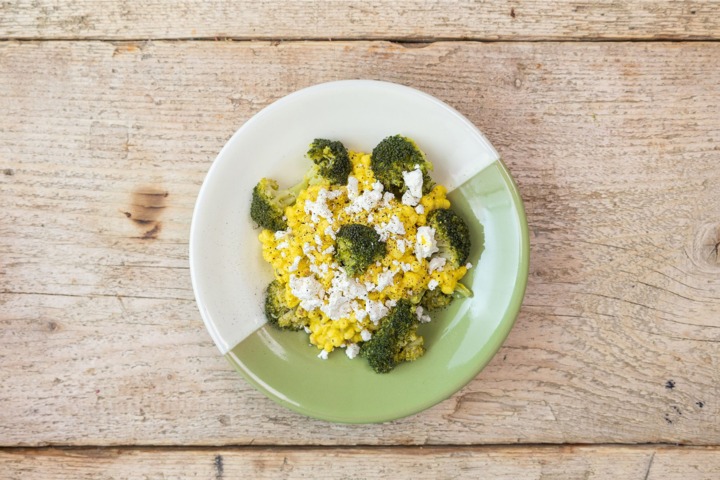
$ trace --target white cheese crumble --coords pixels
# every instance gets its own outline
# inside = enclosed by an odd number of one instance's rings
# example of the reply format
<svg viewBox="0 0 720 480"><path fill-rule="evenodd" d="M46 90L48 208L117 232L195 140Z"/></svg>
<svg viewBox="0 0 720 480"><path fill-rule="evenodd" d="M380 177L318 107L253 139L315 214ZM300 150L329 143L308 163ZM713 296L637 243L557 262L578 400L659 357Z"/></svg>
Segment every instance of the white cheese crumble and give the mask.
<svg viewBox="0 0 720 480"><path fill-rule="evenodd" d="M321 307L321 311L325 313L331 320L337 320L349 317L353 309L352 301L359 298L364 300L367 299L367 290L365 286L353 278L349 277L343 269L340 269L335 272L329 292L328 302Z"/></svg>
<svg viewBox="0 0 720 480"><path fill-rule="evenodd" d="M397 300L393 299L390 299L385 302L385 306L389 308L392 308L396 306L397 304Z"/></svg>
<svg viewBox="0 0 720 480"><path fill-rule="evenodd" d="M378 277L378 281L376 291L381 292L387 287L394 283L394 272L390 271L383 271Z"/></svg>
<svg viewBox="0 0 720 480"><path fill-rule="evenodd" d="M325 295L325 292L321 284L313 276L305 277L298 277L291 274L289 282L292 294L300 300L300 306L307 311L309 311L322 306L323 302L322 300Z"/></svg>
<svg viewBox="0 0 720 480"><path fill-rule="evenodd" d="M366 329L363 329L360 333L361 337L363 341L369 341L372 337L372 333Z"/></svg>
<svg viewBox="0 0 720 480"><path fill-rule="evenodd" d="M347 193L349 200L353 200L358 197L359 193L359 182L357 178L353 176L348 176L347 189Z"/></svg>
<svg viewBox="0 0 720 480"><path fill-rule="evenodd" d="M367 291L369 292L374 290L375 289L375 285L371 282L365 282L365 286Z"/></svg>
<svg viewBox="0 0 720 480"><path fill-rule="evenodd" d="M311 214L312 222L317 223L320 217L325 218L328 222L332 222L332 213L327 204L328 192L326 189L320 189L316 201L306 200L304 208L305 213Z"/></svg>
<svg viewBox="0 0 720 480"><path fill-rule="evenodd" d="M336 239L336 234L331 225L329 225L325 228L324 233L324 234L330 237L334 240Z"/></svg>
<svg viewBox="0 0 720 480"><path fill-rule="evenodd" d="M292 264L287 268L288 272L293 272L297 271L299 264L300 260L301 262L302 257L298 256L297 255L294 259Z"/></svg>
<svg viewBox="0 0 720 480"><path fill-rule="evenodd" d="M354 343L350 343L352 344L347 345L346 350L345 352L348 357L348 358L353 359L358 355L360 351L360 347L356 344Z"/></svg>
<svg viewBox="0 0 720 480"><path fill-rule="evenodd" d="M425 314L423 308L419 305L416 309L416 313L417 317L421 324L422 323L427 323L431 321L431 317L429 315Z"/></svg>
<svg viewBox="0 0 720 480"><path fill-rule="evenodd" d="M326 255L334 253L335 249L333 245L330 245L329 247L325 249L322 253Z"/></svg>
<svg viewBox="0 0 720 480"><path fill-rule="evenodd" d="M417 205L422 196L423 178L422 172L418 167L416 169L410 172L403 172L402 174L407 189L402 198L402 203L413 207Z"/></svg>
<svg viewBox="0 0 720 480"><path fill-rule="evenodd" d="M360 304L360 303L356 301L352 301L351 304L351 309L352 311L355 315L356 320L359 322L363 320L367 315L367 313L364 309Z"/></svg>
<svg viewBox="0 0 720 480"><path fill-rule="evenodd" d="M404 235L406 232L403 224L396 215L393 215L388 222L380 225L376 225L375 229L382 241L386 242L389 238L391 234L396 235Z"/></svg>
<svg viewBox="0 0 720 480"><path fill-rule="evenodd" d="M274 238L277 240L279 240L289 234L291 229L289 227L288 230L280 230L275 232L274 234Z"/></svg>
<svg viewBox="0 0 720 480"><path fill-rule="evenodd" d="M303 326L304 331L308 334L312 333L311 332L310 328L307 326Z"/></svg>
<svg viewBox="0 0 720 480"><path fill-rule="evenodd" d="M351 311L350 299L342 294L344 292L336 291L331 292L327 303L320 308L322 312L326 314L331 320L335 321L349 316Z"/></svg>
<svg viewBox="0 0 720 480"><path fill-rule="evenodd" d="M289 247L289 243L286 241L284 241L276 245L276 249L279 250L286 249Z"/></svg>
<svg viewBox="0 0 720 480"><path fill-rule="evenodd" d="M390 192L385 192L383 195L383 207L387 208L391 206L391 201L396 197Z"/></svg>
<svg viewBox="0 0 720 480"><path fill-rule="evenodd" d="M402 263L400 266L403 272L407 272L411 270L412 270L413 266L407 263Z"/></svg>
<svg viewBox="0 0 720 480"><path fill-rule="evenodd" d="M375 208L383 196L383 185L379 182L372 183L372 190L366 190L354 200L352 204L344 209L348 213L358 213L364 210L369 212Z"/></svg>
<svg viewBox="0 0 720 480"><path fill-rule="evenodd" d="M302 249L303 253L307 256L309 253L315 250L315 247L308 242L305 242L302 247Z"/></svg>
<svg viewBox="0 0 720 480"><path fill-rule="evenodd" d="M415 208L416 213L420 214L424 214L425 212L424 206L419 204L418 204Z"/></svg>
<svg viewBox="0 0 720 480"><path fill-rule="evenodd" d="M472 263L468 262L466 265L466 269L468 270L472 268L473 267Z"/></svg>
<svg viewBox="0 0 720 480"><path fill-rule="evenodd" d="M428 289L432 291L433 290L438 287L439 283L436 279L431 279L428 283Z"/></svg>
<svg viewBox="0 0 720 480"><path fill-rule="evenodd" d="M384 306L382 302L370 300L366 300L366 310L370 319L374 324L378 324L381 319L386 316L388 312L388 308Z"/></svg>
<svg viewBox="0 0 720 480"><path fill-rule="evenodd" d="M429 264L429 273L431 273L437 270L441 270L445 265L447 260L443 257L434 257L430 259Z"/></svg>
<svg viewBox="0 0 720 480"><path fill-rule="evenodd" d="M396 245L399 251L404 254L406 250L406 240L402 239L398 239L400 240L397 240Z"/></svg>
<svg viewBox="0 0 720 480"><path fill-rule="evenodd" d="M328 352L327 351L323 349L317 356L319 358L323 360L327 360L328 356Z"/></svg>
<svg viewBox="0 0 720 480"><path fill-rule="evenodd" d="M416 237L415 254L418 259L428 258L439 250L435 239L435 229L431 227L423 226L418 228Z"/></svg>

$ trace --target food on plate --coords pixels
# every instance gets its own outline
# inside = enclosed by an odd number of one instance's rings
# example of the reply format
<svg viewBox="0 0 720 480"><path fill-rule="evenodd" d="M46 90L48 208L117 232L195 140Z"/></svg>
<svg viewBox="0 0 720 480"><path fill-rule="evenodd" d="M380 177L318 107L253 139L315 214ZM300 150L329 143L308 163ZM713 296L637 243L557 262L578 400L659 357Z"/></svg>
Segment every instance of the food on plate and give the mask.
<svg viewBox="0 0 720 480"><path fill-rule="evenodd" d="M384 139L369 154L347 150L340 141L315 139L306 154L313 164L299 184L282 191L274 180L263 177L253 189L250 210L252 220L263 229L259 235L263 258L273 267L275 279L266 288L265 313L269 323L281 329L306 331L312 344L320 350L318 357L324 359L337 348L343 348L348 358L365 357L373 371L385 374L401 363L415 360L425 353L424 339L418 332L418 326L431 320L428 312L449 306L454 298L473 295L460 281L472 265L467 262L472 244L468 226L451 207L445 187L433 182L429 174L434 168L417 144L410 138L395 134Z"/></svg>

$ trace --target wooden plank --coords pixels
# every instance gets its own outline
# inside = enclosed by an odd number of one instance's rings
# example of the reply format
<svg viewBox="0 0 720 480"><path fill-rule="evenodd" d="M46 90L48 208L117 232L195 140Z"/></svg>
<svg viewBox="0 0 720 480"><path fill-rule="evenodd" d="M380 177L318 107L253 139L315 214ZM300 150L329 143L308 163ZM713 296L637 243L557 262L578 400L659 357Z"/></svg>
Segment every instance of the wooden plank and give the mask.
<svg viewBox="0 0 720 480"><path fill-rule="evenodd" d="M398 448L294 448L266 449L262 448L204 449L74 449L10 450L0 451L0 468L7 479L41 478L49 480L59 479L202 478L212 479L235 478L274 479L282 478L347 479L411 478L439 480L461 478L486 478L516 480L575 479L586 480L620 478L627 480L715 480L720 474L720 452L719 448L615 447L465 447L444 448L402 447Z"/></svg>
<svg viewBox="0 0 720 480"><path fill-rule="evenodd" d="M0 445L417 444L655 442L720 445L720 282L717 243L720 239L720 166L717 127L720 116L720 70L720 43L634 43L522 44L438 43L414 50L384 42L213 43L12 42L0 44L0 248ZM415 86L448 101L475 122L498 148L516 178L524 198L532 234L531 274L524 308L506 344L488 367L462 391L425 413L384 425L340 426L307 419L279 407L249 387L217 354L194 306L187 268L187 237L193 201L211 161L234 130L259 109L288 92L320 81L358 77L387 79Z"/></svg>
<svg viewBox="0 0 720 480"><path fill-rule="evenodd" d="M436 39L521 40L612 39L715 39L720 37L720 2L716 0L699 1L645 0L597 0L589 1L567 0L516 0L512 2L482 2L463 0L450 2L419 0L384 0L360 4L351 0L289 2L281 0L216 0L208 2L165 1L155 0L140 2L105 0L72 0L61 2L50 0L20 0L0 3L0 39L166 39L189 38L282 39L377 39L422 40Z"/></svg>

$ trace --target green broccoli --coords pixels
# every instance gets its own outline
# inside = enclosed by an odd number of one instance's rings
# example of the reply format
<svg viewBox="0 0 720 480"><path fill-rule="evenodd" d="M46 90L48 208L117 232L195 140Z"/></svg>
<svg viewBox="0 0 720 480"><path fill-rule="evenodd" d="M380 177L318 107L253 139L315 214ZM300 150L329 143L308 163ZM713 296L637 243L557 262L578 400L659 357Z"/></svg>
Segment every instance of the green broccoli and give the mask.
<svg viewBox="0 0 720 480"><path fill-rule="evenodd" d="M341 142L322 139L315 139L308 150L307 155L314 163L317 169L319 176L328 180L330 184L341 185L347 184L348 177L352 169L352 165L346 148Z"/></svg>
<svg viewBox="0 0 720 480"><path fill-rule="evenodd" d="M435 290L429 290L425 292L419 304L424 308L429 311L442 309L446 307L456 298L463 298L472 297L473 293L464 285L458 282L453 293L448 295L442 292L440 288L436 288Z"/></svg>
<svg viewBox="0 0 720 480"><path fill-rule="evenodd" d="M456 213L449 209L437 209L430 212L427 217L427 224L431 227L435 229L435 238L439 250L438 255L443 257L455 268L457 268L466 262L470 252L471 245L469 229L466 223Z"/></svg>
<svg viewBox="0 0 720 480"><path fill-rule="evenodd" d="M251 218L262 228L275 231L287 229L287 224L284 215L285 208L294 204L298 195L308 184L308 178L304 179L301 183L287 190L278 190L278 183L274 180L267 178L262 178L253 189L250 211Z"/></svg>
<svg viewBox="0 0 720 480"><path fill-rule="evenodd" d="M274 280L268 286L266 290L265 307L265 315L269 323L278 328L289 330L299 330L308 323L306 320L298 317L294 308L289 307L286 302L285 295L285 288L278 280Z"/></svg>
<svg viewBox="0 0 720 480"><path fill-rule="evenodd" d="M361 353L367 360L372 369L378 373L388 373L400 363L415 360L425 353L423 337L417 335L417 329L419 321L415 312L415 307L407 300L401 299L386 317L382 319L378 330L374 332L373 337L361 345Z"/></svg>
<svg viewBox="0 0 720 480"><path fill-rule="evenodd" d="M384 139L373 149L371 159L371 167L376 179L382 183L385 189L398 196L402 194L407 190L402 172L409 172L415 170L417 166L423 172L423 194L428 193L434 185L428 172L433 170L433 166L412 139L397 134Z"/></svg>
<svg viewBox="0 0 720 480"><path fill-rule="evenodd" d="M335 257L351 277L361 274L373 263L383 258L386 252L386 243L381 241L377 232L371 227L361 224L347 224L341 226L336 235L336 246Z"/></svg>

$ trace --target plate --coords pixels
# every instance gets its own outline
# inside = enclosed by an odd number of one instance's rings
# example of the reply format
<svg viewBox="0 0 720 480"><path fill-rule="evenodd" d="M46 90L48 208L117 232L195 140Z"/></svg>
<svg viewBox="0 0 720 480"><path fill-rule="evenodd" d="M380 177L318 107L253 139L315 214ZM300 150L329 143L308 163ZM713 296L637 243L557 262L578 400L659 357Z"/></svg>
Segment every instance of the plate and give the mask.
<svg viewBox="0 0 720 480"><path fill-rule="evenodd" d="M274 401L304 415L335 422L352 423L384 422L417 413L447 398L473 379L491 359L507 336L520 309L528 274L529 241L524 209L515 184L494 148L474 125L450 106L423 92L398 84L366 80L348 80L315 85L281 98L252 117L230 139L211 166L198 195L190 232L190 269L197 305L210 335L222 353L247 381ZM305 333L279 331L267 325L262 310L265 286L272 280L271 268L262 259L258 235L249 218L250 191L261 177L272 177L285 186L295 184L311 164L303 156L314 137L341 140L348 149L369 152L384 137L399 133L414 139L435 166L432 178L448 187L450 201L470 226L473 246L469 260L474 266L462 281L474 291L474 297L453 303L449 308L433 315L433 321L420 327L428 352L416 362L402 364L388 374L375 374L361 357L350 361L341 350L331 353L328 360L319 360Z"/></svg>

